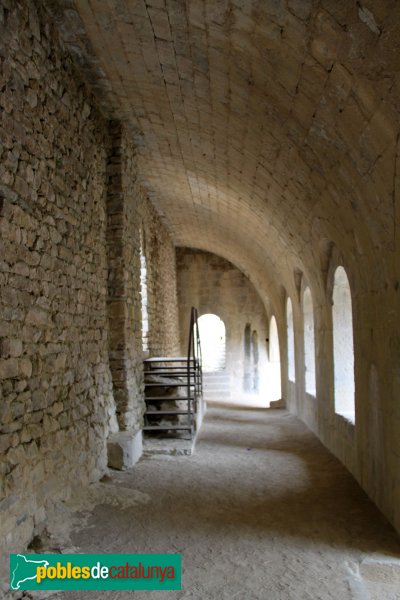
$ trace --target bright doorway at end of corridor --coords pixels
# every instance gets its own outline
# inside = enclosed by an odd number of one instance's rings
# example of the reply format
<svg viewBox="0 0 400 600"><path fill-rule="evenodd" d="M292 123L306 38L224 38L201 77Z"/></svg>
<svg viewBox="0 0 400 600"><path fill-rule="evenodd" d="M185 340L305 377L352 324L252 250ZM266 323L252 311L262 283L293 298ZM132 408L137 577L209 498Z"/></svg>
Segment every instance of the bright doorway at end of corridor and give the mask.
<svg viewBox="0 0 400 600"><path fill-rule="evenodd" d="M203 366L203 371L207 373L214 372L219 372L224 370L226 366L226 332L224 323L216 314L204 314L199 318L198 323L202 350Z"/></svg>

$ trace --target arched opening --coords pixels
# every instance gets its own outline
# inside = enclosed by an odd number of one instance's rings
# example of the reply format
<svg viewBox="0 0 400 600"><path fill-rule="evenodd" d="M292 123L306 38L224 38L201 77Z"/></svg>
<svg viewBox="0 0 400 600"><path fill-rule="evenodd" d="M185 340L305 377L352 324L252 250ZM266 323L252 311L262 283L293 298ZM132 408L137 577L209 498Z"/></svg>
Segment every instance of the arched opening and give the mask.
<svg viewBox="0 0 400 600"><path fill-rule="evenodd" d="M355 393L354 370L354 355L352 309L351 291L348 279L344 268L340 266L336 270L334 278L332 318L333 322L334 379L334 396L335 412L345 417L349 420L355 422Z"/></svg>
<svg viewBox="0 0 400 600"><path fill-rule="evenodd" d="M226 335L224 322L215 314L204 314L198 320L198 324L202 350L203 368L204 372L215 372L224 370L226 365Z"/></svg>
<svg viewBox="0 0 400 600"><path fill-rule="evenodd" d="M144 248L144 236L141 230L140 243L140 283L141 305L141 313L142 335L142 349L144 353L147 353L149 348L148 345L149 320L148 313L148 302L147 279L147 263Z"/></svg>
<svg viewBox="0 0 400 600"><path fill-rule="evenodd" d="M276 320L274 316L272 316L270 321L269 334L269 366L270 364L269 380L270 400L281 400L281 369L280 352L278 332Z"/></svg>
<svg viewBox="0 0 400 600"><path fill-rule="evenodd" d="M305 374L305 388L307 393L315 396L316 392L315 358L315 347L314 324L313 304L311 292L309 287L307 287L303 296L303 307L304 329L304 352Z"/></svg>
<svg viewBox="0 0 400 600"><path fill-rule="evenodd" d="M286 307L287 329L287 337L288 359L288 379L293 382L295 382L295 354L294 335L293 312L292 303L290 298L288 298Z"/></svg>

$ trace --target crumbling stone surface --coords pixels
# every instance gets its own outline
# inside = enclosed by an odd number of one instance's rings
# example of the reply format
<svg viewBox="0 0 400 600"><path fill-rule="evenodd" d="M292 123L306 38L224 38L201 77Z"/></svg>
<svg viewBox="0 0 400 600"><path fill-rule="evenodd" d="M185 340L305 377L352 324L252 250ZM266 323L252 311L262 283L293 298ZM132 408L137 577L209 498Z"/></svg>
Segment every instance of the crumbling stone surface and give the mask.
<svg viewBox="0 0 400 600"><path fill-rule="evenodd" d="M24 548L46 518L48 506L69 496L71 487L98 480L107 468L107 437L118 429L139 427L143 408L141 331L140 326L140 228L144 229L149 268L150 346L151 352L169 352L178 347L175 254L168 234L136 179L136 158L126 127L104 119L61 42L51 20L39 1L29 0L18 2L0 1L0 291L0 535L5 552ZM165 317L161 325L154 316L159 312Z"/></svg>
<svg viewBox="0 0 400 600"><path fill-rule="evenodd" d="M48 504L69 495L71 481L86 483L99 477L107 463L105 440L113 420L114 408L108 357L108 333L106 305L106 278L107 268L105 243L106 215L105 208L107 139L105 122L94 106L90 93L80 81L70 58L60 45L54 28L36 2L5 2L0 6L1 72L0 175L0 284L0 377L1 381L0 426L0 522L3 547L16 549L28 541L34 528L44 520Z"/></svg>
<svg viewBox="0 0 400 600"><path fill-rule="evenodd" d="M110 364L113 380L113 387L119 425L121 429L136 429L141 426L144 409L143 394L143 360L141 318L140 265L141 239L147 264L147 309L149 322L148 351L150 355L174 355L177 351L179 342L177 304L175 249L165 228L137 181L136 153L129 131L118 122L110 122L111 148L107 166L108 182L107 209L108 218L107 235L107 244L109 271L108 276L108 310L110 330Z"/></svg>
<svg viewBox="0 0 400 600"><path fill-rule="evenodd" d="M179 332L176 261L175 248L170 234L165 224L156 211L152 203L147 198L139 204L139 216L143 234L144 251L147 261L148 315L149 319L148 346L148 355L153 356L170 356L179 355Z"/></svg>
<svg viewBox="0 0 400 600"><path fill-rule="evenodd" d="M140 198L135 180L136 175L134 150L120 122L110 123L111 147L107 168L108 179L107 214L108 289L108 311L110 331L110 364L113 380L113 388L119 424L123 430L140 426L143 408L141 400L143 396L140 303L140 290L135 279L140 271L140 240L137 208L140 203Z"/></svg>

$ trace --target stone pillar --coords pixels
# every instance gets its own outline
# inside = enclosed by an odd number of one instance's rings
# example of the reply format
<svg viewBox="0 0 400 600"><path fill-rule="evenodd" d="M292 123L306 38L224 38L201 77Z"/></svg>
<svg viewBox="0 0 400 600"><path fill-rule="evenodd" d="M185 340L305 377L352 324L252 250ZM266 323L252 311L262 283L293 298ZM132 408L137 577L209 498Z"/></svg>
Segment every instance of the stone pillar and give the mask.
<svg viewBox="0 0 400 600"><path fill-rule="evenodd" d="M110 149L107 168L108 187L107 198L107 241L108 263L108 312L110 333L109 338L109 357L113 383L113 390L119 426L122 431L141 428L144 408L143 393L143 377L141 333L140 276L140 224L138 220L139 191L136 181L136 168L134 147L120 122L112 121L110 125Z"/></svg>

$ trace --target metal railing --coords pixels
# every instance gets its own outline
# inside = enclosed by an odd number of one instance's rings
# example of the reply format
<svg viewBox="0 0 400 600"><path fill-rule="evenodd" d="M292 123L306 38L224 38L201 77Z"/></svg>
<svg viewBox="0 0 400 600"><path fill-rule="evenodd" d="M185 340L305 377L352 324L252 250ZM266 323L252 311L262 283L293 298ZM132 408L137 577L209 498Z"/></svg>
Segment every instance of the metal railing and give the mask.
<svg viewBox="0 0 400 600"><path fill-rule="evenodd" d="M188 417L190 418L192 413L191 400L191 390L193 389L194 413L196 410L198 397L202 395L203 382L202 381L202 361L201 344L198 323L198 312L196 308L192 306L190 317L189 333L187 357L187 397L189 398L188 403Z"/></svg>

